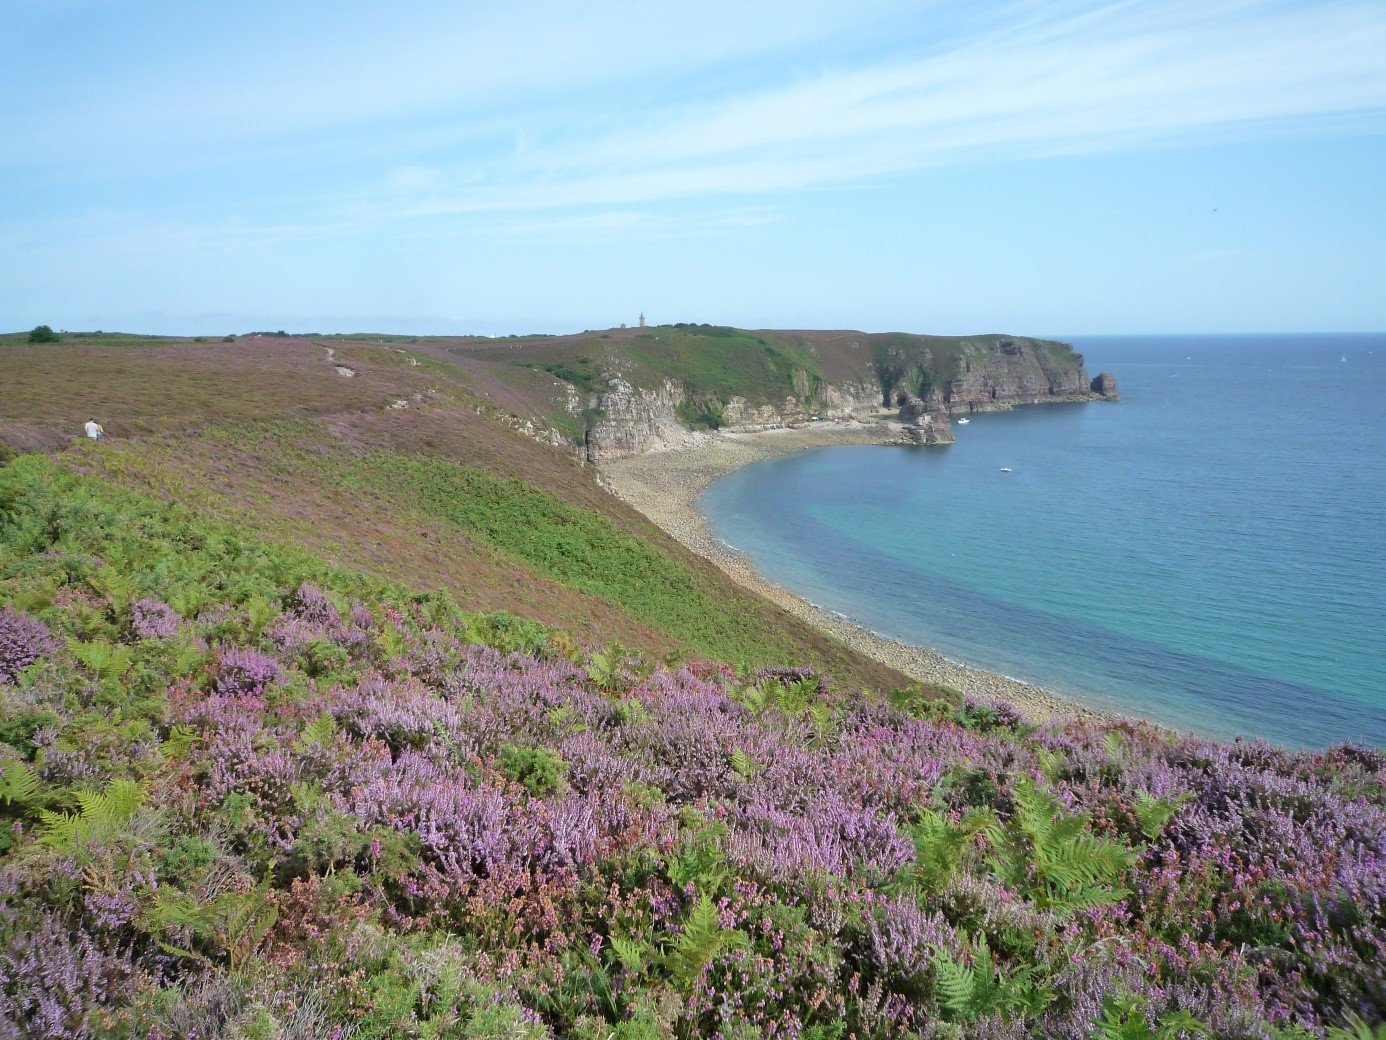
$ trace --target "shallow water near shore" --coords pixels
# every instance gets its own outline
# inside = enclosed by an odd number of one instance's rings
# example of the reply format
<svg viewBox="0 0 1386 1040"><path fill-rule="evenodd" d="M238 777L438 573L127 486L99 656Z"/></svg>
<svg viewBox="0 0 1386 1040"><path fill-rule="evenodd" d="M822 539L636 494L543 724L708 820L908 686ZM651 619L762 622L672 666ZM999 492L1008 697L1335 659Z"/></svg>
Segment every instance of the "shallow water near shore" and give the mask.
<svg viewBox="0 0 1386 1040"><path fill-rule="evenodd" d="M1120 404L1059 405L972 416L950 448L828 447L759 463L714 482L699 501L715 534L741 551L771 580L888 636L932 647L954 658L1075 696L1096 706L1218 736L1252 735L1292 745L1315 746L1346 740L1386 746L1386 335L1079 338L1090 371L1114 371L1124 400Z"/></svg>

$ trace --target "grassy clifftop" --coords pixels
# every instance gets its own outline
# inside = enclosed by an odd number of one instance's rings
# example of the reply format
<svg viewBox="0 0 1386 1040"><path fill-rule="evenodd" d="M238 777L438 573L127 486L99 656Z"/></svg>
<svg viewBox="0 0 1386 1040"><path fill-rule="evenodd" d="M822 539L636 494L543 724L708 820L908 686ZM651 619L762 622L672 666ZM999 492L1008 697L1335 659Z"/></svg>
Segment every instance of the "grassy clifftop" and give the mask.
<svg viewBox="0 0 1386 1040"><path fill-rule="evenodd" d="M782 405L791 397L802 412L817 410L826 387L838 391L836 399L887 403L900 391L918 394L957 392L959 405L982 405L980 390L999 392L1001 403L1053 394L1081 395L1089 389L1082 358L1066 343L1001 335L954 337L836 331L746 330L710 325L678 324L639 329L616 329L558 337L534 337L499 340L427 341L421 348L461 364L528 415L541 416L571 437L578 437L582 409L616 382L651 390L669 381L686 395L690 406L679 414L687 426L703 426L735 397L752 407Z"/></svg>
<svg viewBox="0 0 1386 1040"><path fill-rule="evenodd" d="M524 423L577 450L592 422L600 421L601 396L616 388L657 389L671 383L685 398L677 419L691 428L718 424L733 398L753 409L767 406L810 414L829 404L841 408L891 402L899 392L936 396L939 407L984 407L1005 402L1079 396L1089 391L1081 356L1061 342L1000 335L956 337L829 331L744 330L720 326L681 324L638 329L616 329L571 335L505 338L348 336L244 337L233 342L110 336L72 337L60 345L27 343L20 337L0 337L0 379L10 388L0 401L0 435L11 444L39 448L61 442L77 414L94 409L113 413L125 433L169 432L226 420L320 415L442 395L444 403L483 404L491 416ZM343 373L336 381L323 378L333 365Z"/></svg>
<svg viewBox="0 0 1386 1040"><path fill-rule="evenodd" d="M800 372L817 381L824 377L818 358L806 345L774 332L757 332L717 326L679 325L636 329L610 330L571 336L473 342L443 348L453 355L548 372L585 392L601 391L609 378L621 378L635 385L649 387L670 379L711 394L741 395L756 401L772 400L791 391Z"/></svg>

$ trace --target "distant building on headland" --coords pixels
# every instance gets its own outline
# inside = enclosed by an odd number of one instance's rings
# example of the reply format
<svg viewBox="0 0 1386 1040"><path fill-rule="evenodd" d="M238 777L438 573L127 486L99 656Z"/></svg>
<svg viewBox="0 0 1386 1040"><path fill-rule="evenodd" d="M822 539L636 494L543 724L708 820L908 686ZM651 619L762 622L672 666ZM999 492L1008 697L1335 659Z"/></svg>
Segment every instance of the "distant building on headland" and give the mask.
<svg viewBox="0 0 1386 1040"><path fill-rule="evenodd" d="M640 328L646 328L646 319L645 315L641 312L638 319Z"/></svg>

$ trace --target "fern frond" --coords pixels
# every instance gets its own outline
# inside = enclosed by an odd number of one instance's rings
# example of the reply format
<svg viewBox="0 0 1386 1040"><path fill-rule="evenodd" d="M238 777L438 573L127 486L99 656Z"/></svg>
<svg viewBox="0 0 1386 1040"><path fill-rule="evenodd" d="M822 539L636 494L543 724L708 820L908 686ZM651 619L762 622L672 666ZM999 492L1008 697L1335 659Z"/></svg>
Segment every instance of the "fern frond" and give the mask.
<svg viewBox="0 0 1386 1040"><path fill-rule="evenodd" d="M1115 731L1109 731L1104 738L1104 748L1109 758L1119 758L1124 749L1125 745L1124 739L1121 734Z"/></svg>
<svg viewBox="0 0 1386 1040"><path fill-rule="evenodd" d="M388 625L378 630L374 640L380 662L393 662L398 661L404 657L408 649L408 642L404 635L394 627Z"/></svg>
<svg viewBox="0 0 1386 1040"><path fill-rule="evenodd" d="M649 712L644 703L636 699L624 699L617 702L616 707L617 721L622 725L641 725L649 720Z"/></svg>
<svg viewBox="0 0 1386 1040"><path fill-rule="evenodd" d="M1354 1012L1348 1018L1344 1025L1329 1027L1325 1033L1327 1040L1386 1040L1386 1021L1373 1027Z"/></svg>
<svg viewBox="0 0 1386 1040"><path fill-rule="evenodd" d="M1027 777L1016 782L1014 794L1015 806L1015 819L1023 833L1033 840L1037 847L1047 844L1051 837L1055 825L1061 815L1061 808L1057 798L1041 789Z"/></svg>
<svg viewBox="0 0 1386 1040"><path fill-rule="evenodd" d="M33 805L37 800L40 785L37 774L25 763L15 760L5 761L0 770L0 800L9 805L15 805L25 808Z"/></svg>
<svg viewBox="0 0 1386 1040"><path fill-rule="evenodd" d="M966 1017L970 1011L976 986L976 980L973 969L954 960L942 950L937 950L934 956L933 964L936 988L940 1007L958 1017Z"/></svg>
<svg viewBox="0 0 1386 1040"><path fill-rule="evenodd" d="M1174 798L1164 798L1153 796L1146 792L1139 792L1133 807L1133 812L1144 836L1151 842L1156 841L1176 811L1191 799L1192 795L1186 792Z"/></svg>
<svg viewBox="0 0 1386 1040"><path fill-rule="evenodd" d="M939 891L946 887L961 866L977 834L983 832L996 821L994 815L987 811L972 811L958 823L953 825L943 813L928 809L920 811L917 822L910 826L908 833L915 847L915 863L911 871L911 879L922 888L931 891Z"/></svg>
<svg viewBox="0 0 1386 1040"><path fill-rule="evenodd" d="M1122 842L1093 834L1088 813L1066 814L1059 800L1027 778L1017 782L1014 793L1015 810L1008 822L990 824L984 829L993 851L992 864L999 876L1009 885L1029 891L1039 905L1060 910L1071 910L1112 901L1126 895L1114 885L1117 878L1135 862L1135 852Z"/></svg>
<svg viewBox="0 0 1386 1040"><path fill-rule="evenodd" d="M742 750L738 748L732 751L729 757L731 767L741 778L750 778L760 771L760 765Z"/></svg>
<svg viewBox="0 0 1386 1040"><path fill-rule="evenodd" d="M674 942L665 960L672 979L680 987L686 989L696 981L713 958L726 948L745 941L738 930L725 928L720 924L718 906L704 893L693 907L684 923L684 930Z"/></svg>
<svg viewBox="0 0 1386 1040"><path fill-rule="evenodd" d="M1036 756L1039 767L1044 776L1052 781L1058 777L1060 768L1064 762L1063 758L1059 753L1047 748L1040 747L1036 749Z"/></svg>
<svg viewBox="0 0 1386 1040"><path fill-rule="evenodd" d="M1185 1008L1174 1012L1167 1012L1159 1017L1157 1037L1161 1040L1187 1040L1194 1037L1208 1037L1214 1035L1213 1030Z"/></svg>
<svg viewBox="0 0 1386 1040"><path fill-rule="evenodd" d="M739 698L746 707L753 712L760 713L765 709L768 698L768 682L744 687L740 692Z"/></svg>
<svg viewBox="0 0 1386 1040"><path fill-rule="evenodd" d="M611 946L616 955L619 962L625 970L634 974L639 974L644 971L649 950L648 944L636 939L612 935L610 939Z"/></svg>
<svg viewBox="0 0 1386 1040"><path fill-rule="evenodd" d="M168 737L161 743L160 749L165 759L177 759L186 757L196 744L199 738L198 732L191 727L183 724L176 724L171 727Z"/></svg>
<svg viewBox="0 0 1386 1040"><path fill-rule="evenodd" d="M115 555L120 551L116 545L111 543L103 550L104 564L86 577L87 585L106 599L117 612L123 611L133 597L133 584L122 575L120 565L122 561Z"/></svg>
<svg viewBox="0 0 1386 1040"><path fill-rule="evenodd" d="M686 888L690 883L704 894L718 892L726 881L728 874L722 849L710 840L700 837L680 854L669 861L667 870L670 878L678 888Z"/></svg>
<svg viewBox="0 0 1386 1040"><path fill-rule="evenodd" d="M143 804L144 792L134 781L117 779L102 792L78 791L75 796L79 807L78 813L40 811L40 818L47 829L39 841L43 844L55 848L64 848L101 839L115 833Z"/></svg>
<svg viewBox="0 0 1386 1040"><path fill-rule="evenodd" d="M327 745L337 733L337 724L331 714L325 711L303 728L300 737L300 745L304 747Z"/></svg>
<svg viewBox="0 0 1386 1040"><path fill-rule="evenodd" d="M127 671L132 661L132 652L130 648L122 645L97 641L85 642L71 639L69 646L72 655L82 664L92 671L101 680L116 680Z"/></svg>
<svg viewBox="0 0 1386 1040"><path fill-rule="evenodd" d="M195 645L184 645L177 649L171 667L172 674L176 677L183 678L191 675L201 664L207 655L204 650Z"/></svg>
<svg viewBox="0 0 1386 1040"><path fill-rule="evenodd" d="M232 969L236 970L253 958L278 918L278 906L268 898L271 878L268 874L252 892L239 896L229 893L223 897L227 902L217 907L222 916L222 928Z"/></svg>
<svg viewBox="0 0 1386 1040"><path fill-rule="evenodd" d="M263 631L266 626L280 614L281 610L280 606L263 596L258 595L247 600L244 606L246 614L248 628L251 634L257 635Z"/></svg>

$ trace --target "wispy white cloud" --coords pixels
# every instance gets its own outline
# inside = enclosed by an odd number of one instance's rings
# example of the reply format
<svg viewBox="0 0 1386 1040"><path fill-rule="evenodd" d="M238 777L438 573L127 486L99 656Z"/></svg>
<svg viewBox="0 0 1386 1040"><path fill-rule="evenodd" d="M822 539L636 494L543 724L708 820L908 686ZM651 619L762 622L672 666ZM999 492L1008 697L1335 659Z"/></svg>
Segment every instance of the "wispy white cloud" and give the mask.
<svg viewBox="0 0 1386 1040"><path fill-rule="evenodd" d="M1056 153L1085 153L1199 141L1313 134L1327 124L1336 133L1386 130L1386 5L1353 1L1299 5L1231 0L1173 4L1132 1L1112 4L1023 3L1011 7L1009 19L955 46L831 68L780 86L679 108L643 113L588 140L555 134L491 165L485 177L441 191L401 212L424 216L481 210L636 204L694 196L774 193L858 182L950 162Z"/></svg>
<svg viewBox="0 0 1386 1040"><path fill-rule="evenodd" d="M32 4L0 36L0 100L10 101L0 138L15 145L0 162L99 157L102 151L159 148L164 162L177 163L187 154L266 147L284 137L313 146L333 134L354 141L436 140L507 122L513 130L529 111L588 105L613 90L633 105L717 70L720 79L767 59L781 59L859 35L857 28L920 6L907 0L757 0L705 0L695 6L671 0L613 0L592 4L523 0L491 5L419 0L406 8L331 0L245 0L226 13L209 6L153 0L142 4L109 3L75 13L62 5Z"/></svg>
<svg viewBox="0 0 1386 1040"><path fill-rule="evenodd" d="M184 51L166 46L179 24L155 33L105 78L77 80L0 71L0 99L11 118L0 130L0 180L42 191L48 171L131 187L120 234L125 245L343 235L378 226L409 235L453 234L459 221L507 238L689 233L774 219L759 204L797 192L866 185L943 164L1251 139L1386 131L1386 5L1377 0L1067 0L1024 0L996 6L880 0L770 0L758 4L713 0L698 6L629 0L582 9L535 0L515 4L482 9L425 3L411 19L382 18L377 7L302 9L258 50L217 37L215 23L195 22ZM247 177L184 177L177 211L146 186L200 161L245 171ZM282 5L247 0L249 27L279 26ZM95 156L124 155L119 175L89 175ZM117 17L126 4L83 9L82 18ZM112 223L95 210L87 227L99 231ZM689 217L684 201L700 202L707 212ZM41 19L44 5L30 5L24 16Z"/></svg>

